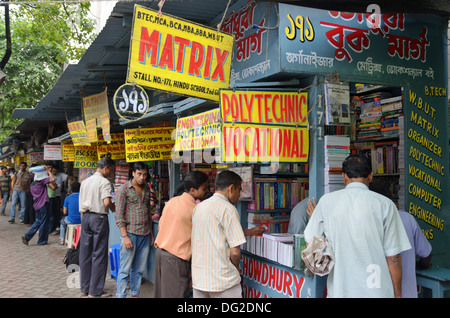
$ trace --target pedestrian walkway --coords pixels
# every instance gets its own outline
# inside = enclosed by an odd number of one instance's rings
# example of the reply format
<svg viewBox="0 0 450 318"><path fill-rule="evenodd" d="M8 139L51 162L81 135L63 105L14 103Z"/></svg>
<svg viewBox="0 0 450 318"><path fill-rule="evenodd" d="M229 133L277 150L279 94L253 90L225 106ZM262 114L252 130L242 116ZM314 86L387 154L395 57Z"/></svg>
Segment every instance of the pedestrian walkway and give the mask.
<svg viewBox="0 0 450 318"><path fill-rule="evenodd" d="M16 213L16 221L13 225L8 223L10 212L10 201L6 211L6 216L0 216L0 298L81 298L79 286L78 273L68 273L63 262L67 247L58 245L59 235L49 235L49 244L43 246L37 245L37 234L29 241L29 245L23 244L21 238L32 225L19 223L17 218L20 213ZM153 283L143 280L140 298L153 298ZM109 267L104 289L115 297L116 287L116 280L110 278Z"/></svg>

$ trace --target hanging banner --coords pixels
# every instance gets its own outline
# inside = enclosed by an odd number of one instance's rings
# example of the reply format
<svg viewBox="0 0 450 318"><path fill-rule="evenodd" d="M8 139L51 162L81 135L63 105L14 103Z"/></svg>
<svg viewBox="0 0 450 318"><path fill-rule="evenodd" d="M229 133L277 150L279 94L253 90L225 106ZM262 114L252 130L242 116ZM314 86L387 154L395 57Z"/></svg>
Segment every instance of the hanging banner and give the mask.
<svg viewBox="0 0 450 318"><path fill-rule="evenodd" d="M92 142L96 142L98 138L97 135L97 127L96 120L94 117L93 119L87 120L86 123L86 128L88 137L88 141L92 143Z"/></svg>
<svg viewBox="0 0 450 318"><path fill-rule="evenodd" d="M176 130L176 142L174 148L175 151L185 151L215 148L220 146L221 134L220 109L218 108L213 110L204 112L196 115L177 119Z"/></svg>
<svg viewBox="0 0 450 318"><path fill-rule="evenodd" d="M103 113L102 115L101 113L100 119L103 137L104 139L107 143L111 142L110 129L110 122L109 113Z"/></svg>
<svg viewBox="0 0 450 318"><path fill-rule="evenodd" d="M61 149L62 155L62 161L65 162L73 162L75 159L75 147L71 141L69 140L63 140L61 143L62 151Z"/></svg>
<svg viewBox="0 0 450 318"><path fill-rule="evenodd" d="M83 121L73 121L75 122L67 123L68 127L74 146L90 146L90 142L88 140L88 136L87 131L85 125Z"/></svg>
<svg viewBox="0 0 450 318"><path fill-rule="evenodd" d="M171 152L174 145L175 141L171 139L172 132L176 127L157 127L159 128L126 129L124 133L125 138L126 160L128 162L144 161L167 160L171 159Z"/></svg>
<svg viewBox="0 0 450 318"><path fill-rule="evenodd" d="M123 133L114 133L109 136L111 140L109 143L105 140L103 135L98 135L97 148L97 152L98 160L104 156L109 156L112 160L126 159L125 148L125 141Z"/></svg>
<svg viewBox="0 0 450 318"><path fill-rule="evenodd" d="M76 146L75 149L74 164L74 168L96 168L97 166L98 159L97 154L97 147L95 143L89 146Z"/></svg>
<svg viewBox="0 0 450 318"><path fill-rule="evenodd" d="M221 90L220 97L220 111L223 122L222 133L222 161L226 163L230 162L253 163L293 163L308 162L309 148L309 138L307 110L307 93L290 92Z"/></svg>
<svg viewBox="0 0 450 318"><path fill-rule="evenodd" d="M82 98L83 104L84 118L86 122L95 118L96 119L97 127L100 127L101 121L101 115L105 113L109 114L108 102L107 91L106 87L105 90L101 93Z"/></svg>
<svg viewBox="0 0 450 318"><path fill-rule="evenodd" d="M156 12L135 4L128 68L127 82L134 82L139 85L172 93L187 95L210 100L218 101L220 89L229 87L233 42L233 36L226 33L166 14L161 15Z"/></svg>

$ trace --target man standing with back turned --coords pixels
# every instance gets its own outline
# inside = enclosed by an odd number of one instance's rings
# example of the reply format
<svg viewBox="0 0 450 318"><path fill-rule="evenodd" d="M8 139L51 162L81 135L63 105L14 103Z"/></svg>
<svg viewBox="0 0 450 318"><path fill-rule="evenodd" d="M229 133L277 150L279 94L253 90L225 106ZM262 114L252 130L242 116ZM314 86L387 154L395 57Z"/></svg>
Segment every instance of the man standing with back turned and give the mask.
<svg viewBox="0 0 450 318"><path fill-rule="evenodd" d="M81 226L79 262L80 270L80 285L81 293L90 297L110 297L111 295L103 291L108 263L108 245L109 233L108 210L115 210L114 204L111 200L112 184L107 178L113 176L114 172L114 161L108 157L104 157L98 161L97 170L93 175L83 181L81 184L79 196L79 207L82 221Z"/></svg>
<svg viewBox="0 0 450 318"><path fill-rule="evenodd" d="M240 196L242 180L240 176L234 172L227 170L218 173L215 183L216 191L213 196L197 205L193 211L191 243L192 251L192 274L193 294L194 298L242 298L241 278L239 270L240 256L240 246L246 242L239 218L238 212L235 206Z"/></svg>
<svg viewBox="0 0 450 318"><path fill-rule="evenodd" d="M373 177L370 161L363 155L351 155L345 159L342 165L345 189L325 194L318 203L304 232L306 242L310 243L314 236L324 235L328 239L335 256L335 264L328 276L327 285L328 297L373 298L401 297L401 258L400 253L411 248L409 241L395 204L386 197L372 191L368 187Z"/></svg>
<svg viewBox="0 0 450 318"><path fill-rule="evenodd" d="M138 297L140 293L140 288L142 276L146 268L150 246L153 240L152 228L152 222L150 210L150 199L151 195L150 188L147 183L148 173L148 167L146 163L142 162L134 162L132 170L132 179L120 187L117 192L115 198L116 212L115 219L121 233L122 238L120 248L120 264L117 279L117 298L125 298L127 285L130 280L130 293L131 297Z"/></svg>

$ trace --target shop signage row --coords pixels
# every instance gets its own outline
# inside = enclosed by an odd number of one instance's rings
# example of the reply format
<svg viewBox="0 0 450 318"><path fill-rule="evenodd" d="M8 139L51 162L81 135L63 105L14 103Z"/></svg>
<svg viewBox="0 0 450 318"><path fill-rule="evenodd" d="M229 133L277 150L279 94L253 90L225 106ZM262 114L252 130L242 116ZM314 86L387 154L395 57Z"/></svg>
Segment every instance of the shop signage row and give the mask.
<svg viewBox="0 0 450 318"><path fill-rule="evenodd" d="M64 140L61 144L61 157L63 162L74 162L74 168L95 168L99 159L104 156L109 156L114 160L125 159L125 150L124 133L115 133L110 135L111 141L109 143L104 139L102 134L99 134L97 141L88 145L76 145L70 140Z"/></svg>
<svg viewBox="0 0 450 318"><path fill-rule="evenodd" d="M221 161L225 163L233 163L237 162L246 163L308 162L309 138L307 110L308 104L308 95L304 92L291 91L281 92L254 90L225 90L220 90L220 97L219 108L177 120L175 136L176 142L174 148L175 152L216 148L220 148Z"/></svg>
<svg viewBox="0 0 450 318"><path fill-rule="evenodd" d="M85 126L83 121L68 123L73 142L63 142L61 155L62 161L74 161L76 167L92 167L102 156L107 155L115 159L124 159L128 162L163 160L173 159L173 155L185 154L196 150L217 149L221 156L218 160L225 163L234 162L253 163L308 162L309 142L308 119L307 113L308 97L307 92L288 91L233 90L220 90L220 107L200 114L177 119L176 127L168 127L125 129L123 134L110 134L111 141L107 142L100 133L94 142L89 142L87 133L80 133Z"/></svg>

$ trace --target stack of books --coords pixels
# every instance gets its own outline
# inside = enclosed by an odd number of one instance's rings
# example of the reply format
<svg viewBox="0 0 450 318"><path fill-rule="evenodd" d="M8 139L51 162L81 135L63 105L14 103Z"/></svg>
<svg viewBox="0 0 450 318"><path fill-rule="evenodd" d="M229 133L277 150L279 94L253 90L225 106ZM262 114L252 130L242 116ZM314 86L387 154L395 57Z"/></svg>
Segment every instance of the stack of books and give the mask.
<svg viewBox="0 0 450 318"><path fill-rule="evenodd" d="M372 139L382 137L398 136L398 118L403 115L402 112L402 96L391 97L391 93L379 92L373 94L362 96L357 99L353 99L353 102L360 111L357 117L356 129L357 139L362 140Z"/></svg>
<svg viewBox="0 0 450 318"><path fill-rule="evenodd" d="M381 137L381 120L382 114L381 101L381 97L377 94L373 94L361 97L360 109L360 113L357 119L357 139L369 139L379 137Z"/></svg>
<svg viewBox="0 0 450 318"><path fill-rule="evenodd" d="M350 154L350 137L341 135L326 135L324 139L325 155L324 183L325 186L324 193L326 193L338 190L345 188L342 175L342 163Z"/></svg>
<svg viewBox="0 0 450 318"><path fill-rule="evenodd" d="M244 250L251 253L289 267L294 267L294 235L287 233L279 233L275 234L265 233L261 236L246 236L246 242L243 246Z"/></svg>
<svg viewBox="0 0 450 318"><path fill-rule="evenodd" d="M306 247L306 246L303 234L295 234L283 233L275 234L265 233L261 236L246 236L246 242L242 247L243 250L258 256L263 257L288 267L294 268L298 270L302 270L306 268L304 261L302 260L301 253Z"/></svg>
<svg viewBox="0 0 450 318"><path fill-rule="evenodd" d="M395 97L389 98L381 100L382 113L381 124L381 136L386 137L397 136L399 131L398 128L399 117L403 115L402 96L397 96Z"/></svg>

